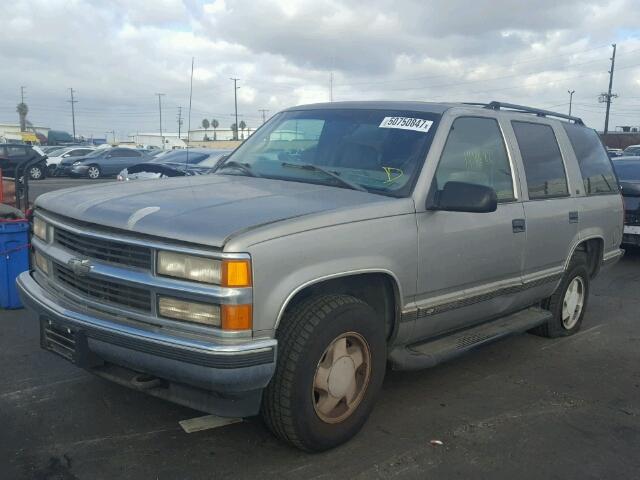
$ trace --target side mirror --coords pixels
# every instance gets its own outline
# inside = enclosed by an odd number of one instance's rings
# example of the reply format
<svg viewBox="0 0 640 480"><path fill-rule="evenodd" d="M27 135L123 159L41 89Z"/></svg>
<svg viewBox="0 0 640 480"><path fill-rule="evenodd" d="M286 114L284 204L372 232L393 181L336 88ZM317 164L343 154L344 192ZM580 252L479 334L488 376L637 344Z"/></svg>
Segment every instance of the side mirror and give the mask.
<svg viewBox="0 0 640 480"><path fill-rule="evenodd" d="M487 213L496 211L497 207L497 194L492 188L485 186L463 182L449 181L444 185L443 189L436 193L435 202L427 208L430 210L438 210L460 212Z"/></svg>

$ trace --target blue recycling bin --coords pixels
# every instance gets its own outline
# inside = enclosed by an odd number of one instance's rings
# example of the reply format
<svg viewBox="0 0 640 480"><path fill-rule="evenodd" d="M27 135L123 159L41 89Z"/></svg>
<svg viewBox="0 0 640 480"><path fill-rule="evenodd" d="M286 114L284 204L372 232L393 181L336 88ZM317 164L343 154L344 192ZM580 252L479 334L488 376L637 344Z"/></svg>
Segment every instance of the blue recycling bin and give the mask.
<svg viewBox="0 0 640 480"><path fill-rule="evenodd" d="M0 220L0 308L9 309L23 308L17 292L16 283L16 279L19 274L29 269L29 224L27 220L12 220L4 221Z"/></svg>

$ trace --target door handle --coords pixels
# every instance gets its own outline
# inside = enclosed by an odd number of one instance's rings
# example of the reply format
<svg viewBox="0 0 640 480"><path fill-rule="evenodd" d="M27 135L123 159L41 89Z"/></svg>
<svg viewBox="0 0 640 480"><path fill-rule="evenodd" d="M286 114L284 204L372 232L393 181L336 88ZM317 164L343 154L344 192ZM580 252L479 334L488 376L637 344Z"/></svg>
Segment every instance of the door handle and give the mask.
<svg viewBox="0 0 640 480"><path fill-rule="evenodd" d="M578 211L570 211L569 214L569 223L579 223L579 215Z"/></svg>
<svg viewBox="0 0 640 480"><path fill-rule="evenodd" d="M525 232L526 228L526 224L525 219L513 219L512 222L512 228L514 233L518 233Z"/></svg>

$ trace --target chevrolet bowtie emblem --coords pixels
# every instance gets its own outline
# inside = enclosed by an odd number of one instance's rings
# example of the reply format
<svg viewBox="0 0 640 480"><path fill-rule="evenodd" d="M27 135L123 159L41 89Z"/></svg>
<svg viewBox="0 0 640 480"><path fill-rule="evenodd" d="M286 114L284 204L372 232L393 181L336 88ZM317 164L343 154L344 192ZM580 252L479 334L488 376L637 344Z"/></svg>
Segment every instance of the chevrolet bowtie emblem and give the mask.
<svg viewBox="0 0 640 480"><path fill-rule="evenodd" d="M93 267L87 259L71 258L67 263L68 265L76 276L84 276L88 275Z"/></svg>

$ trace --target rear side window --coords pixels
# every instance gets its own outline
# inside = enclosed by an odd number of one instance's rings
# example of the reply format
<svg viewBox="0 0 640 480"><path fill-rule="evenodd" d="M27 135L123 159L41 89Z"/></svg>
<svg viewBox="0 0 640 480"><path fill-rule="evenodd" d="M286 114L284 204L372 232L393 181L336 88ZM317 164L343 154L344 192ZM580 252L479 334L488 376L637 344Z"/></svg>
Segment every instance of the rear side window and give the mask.
<svg viewBox="0 0 640 480"><path fill-rule="evenodd" d="M27 153L25 147L9 146L5 148L7 148L8 156L13 157L23 156Z"/></svg>
<svg viewBox="0 0 640 480"><path fill-rule="evenodd" d="M616 192L616 181L611 162L596 132L583 126L578 126L571 124L562 124L568 135L578 161L584 184L585 191L588 195L608 193Z"/></svg>
<svg viewBox="0 0 640 480"><path fill-rule="evenodd" d="M500 128L496 120L488 118L474 117L460 117L455 120L449 133L435 176L438 189L442 189L447 182L452 181L470 183L490 187L495 190L499 201L507 202L515 199L510 165Z"/></svg>
<svg viewBox="0 0 640 480"><path fill-rule="evenodd" d="M565 170L561 154L553 129L548 125L527 122L513 121L512 123L521 154L525 170L529 198L533 200L569 196Z"/></svg>

